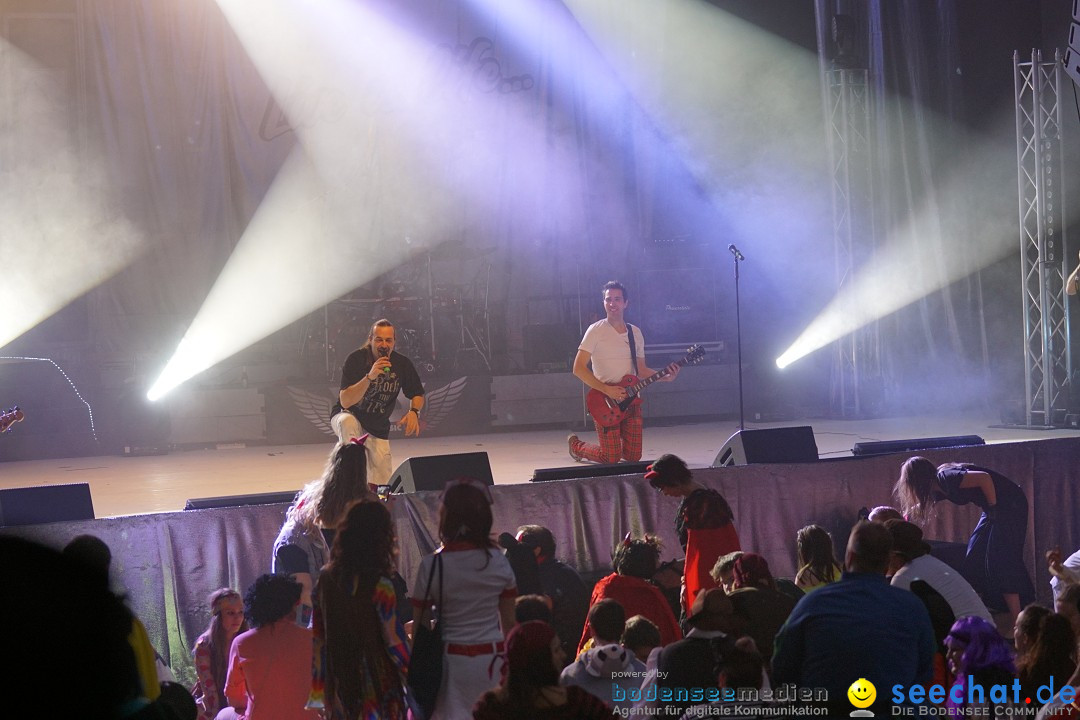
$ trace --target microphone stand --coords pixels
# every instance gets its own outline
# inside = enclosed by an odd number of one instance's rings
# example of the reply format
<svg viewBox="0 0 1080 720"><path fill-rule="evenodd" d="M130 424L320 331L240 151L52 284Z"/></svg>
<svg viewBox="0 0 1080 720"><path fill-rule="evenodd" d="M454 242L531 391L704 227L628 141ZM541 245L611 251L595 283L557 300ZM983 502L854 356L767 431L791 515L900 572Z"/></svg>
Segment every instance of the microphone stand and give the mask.
<svg viewBox="0 0 1080 720"><path fill-rule="evenodd" d="M739 288L739 272L740 260L745 259L732 244L729 248L733 256L735 285L736 319L737 377L739 404L739 431L745 430L744 415L743 385L742 366L741 337L740 295Z"/></svg>

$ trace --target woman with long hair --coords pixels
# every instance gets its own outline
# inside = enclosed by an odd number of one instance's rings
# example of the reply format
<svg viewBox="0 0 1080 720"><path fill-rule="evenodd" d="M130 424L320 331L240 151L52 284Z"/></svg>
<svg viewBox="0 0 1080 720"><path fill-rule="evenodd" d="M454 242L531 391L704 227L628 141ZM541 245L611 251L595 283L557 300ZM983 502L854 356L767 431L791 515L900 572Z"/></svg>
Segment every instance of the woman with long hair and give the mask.
<svg viewBox="0 0 1080 720"><path fill-rule="evenodd" d="M197 638L193 651L197 681L192 691L198 710L198 720L212 720L224 705L223 689L226 678L228 656L232 640L240 633L249 629L244 614L243 600L240 593L230 588L222 588L212 592L208 599L212 616L208 628Z"/></svg>
<svg viewBox="0 0 1080 720"><path fill-rule="evenodd" d="M1048 611L1039 618L1032 644L1017 662L1022 697L1029 697L1036 701L1039 687L1048 686L1059 688L1065 684L1077 669L1076 638L1070 623L1065 617ZM1021 618L1032 608L1030 606L1021 613Z"/></svg>
<svg viewBox="0 0 1080 720"><path fill-rule="evenodd" d="M1040 624L1045 617L1053 613L1052 609L1033 603L1026 606L1018 615L1014 625L1013 634L1013 640L1017 655L1018 665L1022 664L1026 655L1030 652L1038 636Z"/></svg>
<svg viewBox="0 0 1080 720"><path fill-rule="evenodd" d="M842 569L836 559L832 538L824 528L815 524L811 524L800 529L797 534L797 562L799 569L796 576L795 583L804 593L808 593L827 584L838 581L842 574Z"/></svg>
<svg viewBox="0 0 1080 720"><path fill-rule="evenodd" d="M433 616L432 605L436 605L446 649L441 683L432 717L441 720L468 718L478 697L498 682L506 634L514 627L514 601L517 594L515 579L510 565L491 537L492 524L491 499L487 486L472 478L460 478L449 483L443 494L439 510L439 534L441 546L434 555L424 557L417 572L412 597L418 623L428 623ZM437 559L442 566L441 572L431 572Z"/></svg>
<svg viewBox="0 0 1080 720"><path fill-rule="evenodd" d="M330 562L321 573L315 587L313 621L314 652L313 687L309 706L325 708L324 717L328 720L354 720L370 718L397 720L407 717L403 683L407 672L409 653L404 626L396 612L396 594L391 578L394 572L395 537L390 512L382 502L363 501L350 508L335 538Z"/></svg>
<svg viewBox="0 0 1080 720"><path fill-rule="evenodd" d="M304 487L286 512L286 519L273 546L272 573L287 576L302 585L301 605L307 608L311 607L311 592L322 568L330 558L329 546L333 539L334 530L343 517L350 504L358 500L376 498L367 483L367 454L364 436L336 446L329 456L321 476Z"/></svg>
<svg viewBox="0 0 1080 720"><path fill-rule="evenodd" d="M908 459L902 466L894 493L909 521L923 525L931 516L936 504L945 500L961 506L972 502L984 511L969 539L963 575L982 597L985 604L992 610L1008 611L1014 621L1023 606L1034 599L1034 587L1023 560L1023 549L1026 538L1028 513L1028 501L1022 489L1008 478L995 471L967 463L948 463L936 467L929 459L915 456Z"/></svg>
<svg viewBox="0 0 1080 720"><path fill-rule="evenodd" d="M663 495L682 499L675 517L675 528L685 556L681 604L683 612L687 615L698 591L717 586L710 572L721 556L741 549L730 505L720 493L697 482L685 462L674 454L664 454L649 466L645 478L653 488Z"/></svg>
<svg viewBox="0 0 1080 720"><path fill-rule="evenodd" d="M551 720L602 720L616 717L613 711L600 700L576 685L564 687L559 684L560 670L565 661L565 655L555 631L547 624L539 621L531 621L516 626L507 639L507 670L503 683L495 689L485 693L476 704L471 716L476 720L516 720L520 718Z"/></svg>

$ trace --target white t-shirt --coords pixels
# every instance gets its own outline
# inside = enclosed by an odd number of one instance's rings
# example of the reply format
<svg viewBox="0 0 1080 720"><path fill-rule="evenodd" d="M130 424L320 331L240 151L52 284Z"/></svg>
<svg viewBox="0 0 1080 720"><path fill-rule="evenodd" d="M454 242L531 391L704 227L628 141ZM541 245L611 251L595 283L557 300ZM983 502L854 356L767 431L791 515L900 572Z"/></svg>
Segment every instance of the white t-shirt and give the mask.
<svg viewBox="0 0 1080 720"><path fill-rule="evenodd" d="M619 333L605 318L591 325L586 331L578 348L591 354L592 372L600 381L611 384L620 382L625 375L637 375L637 368L631 363L628 333ZM634 326L636 357L645 358L645 344L640 329Z"/></svg>
<svg viewBox="0 0 1080 720"><path fill-rule="evenodd" d="M930 555L923 555L910 562L894 574L891 585L910 591L910 584L916 580L923 580L946 600L957 619L967 616L976 616L993 623L992 616L972 586L955 570L939 559Z"/></svg>
<svg viewBox="0 0 1080 720"><path fill-rule="evenodd" d="M499 549L474 549L443 551L443 572L445 587L443 591L443 606L440 610L444 642L471 644L501 641L505 637L500 625L499 603L500 597L517 597L516 581L509 563ZM415 605L417 600L428 596L426 584L434 557L429 555L422 559L411 594ZM439 594L439 572L437 568L432 582L433 586L430 596L437 601Z"/></svg>

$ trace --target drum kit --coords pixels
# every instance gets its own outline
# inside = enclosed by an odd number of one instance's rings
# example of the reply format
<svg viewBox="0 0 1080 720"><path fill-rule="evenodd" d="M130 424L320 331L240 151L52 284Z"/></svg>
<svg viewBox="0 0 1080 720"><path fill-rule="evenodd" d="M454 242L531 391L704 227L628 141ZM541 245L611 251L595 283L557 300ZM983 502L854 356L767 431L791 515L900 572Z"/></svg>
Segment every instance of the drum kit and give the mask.
<svg viewBox="0 0 1080 720"><path fill-rule="evenodd" d="M322 365L328 379L336 379L347 356L364 343L372 324L380 318L389 319L395 326L397 351L409 357L423 376L444 372L490 372L492 359L489 303L490 263L485 261L467 283L436 282L433 263L481 260L495 248L471 248L456 240L428 251L325 307L323 312L308 318L301 330L300 358L308 365ZM468 277L457 268L456 278Z"/></svg>

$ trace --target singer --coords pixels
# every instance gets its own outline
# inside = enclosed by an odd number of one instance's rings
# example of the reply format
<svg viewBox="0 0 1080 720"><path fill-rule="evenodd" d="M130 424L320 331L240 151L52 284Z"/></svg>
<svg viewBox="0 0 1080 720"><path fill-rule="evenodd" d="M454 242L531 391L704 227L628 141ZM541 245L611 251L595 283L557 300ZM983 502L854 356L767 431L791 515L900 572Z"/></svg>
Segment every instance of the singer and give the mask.
<svg viewBox="0 0 1080 720"><path fill-rule="evenodd" d="M408 358L394 351L396 330L388 319L380 319L373 324L366 343L347 357L342 372L338 403L334 405L331 425L342 443L366 433L371 433L365 444L367 448L367 479L369 484L386 485L393 471L389 440L390 418L400 391L410 400L410 409L395 425L404 428L406 436L420 434L419 413L424 405L424 389L414 365Z"/></svg>

